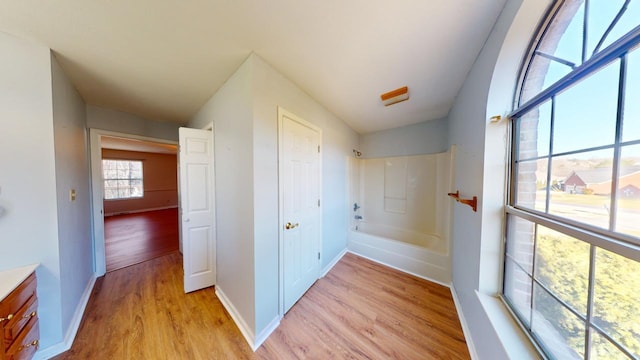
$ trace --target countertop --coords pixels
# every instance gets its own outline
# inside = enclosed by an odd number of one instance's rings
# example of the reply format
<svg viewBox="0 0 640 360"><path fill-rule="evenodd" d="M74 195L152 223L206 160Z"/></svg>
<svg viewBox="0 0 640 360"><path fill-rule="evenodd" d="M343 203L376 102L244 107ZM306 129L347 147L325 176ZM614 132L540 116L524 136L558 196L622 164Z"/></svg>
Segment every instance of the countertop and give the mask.
<svg viewBox="0 0 640 360"><path fill-rule="evenodd" d="M3 300L5 298L27 278L40 264L34 264L16 268L0 271L0 300Z"/></svg>

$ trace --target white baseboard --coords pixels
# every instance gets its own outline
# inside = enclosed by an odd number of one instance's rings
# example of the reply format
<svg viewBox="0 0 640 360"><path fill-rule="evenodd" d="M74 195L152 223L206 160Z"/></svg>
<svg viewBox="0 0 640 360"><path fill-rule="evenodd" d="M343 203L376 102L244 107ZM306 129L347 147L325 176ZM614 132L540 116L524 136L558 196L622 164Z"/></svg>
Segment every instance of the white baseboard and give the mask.
<svg viewBox="0 0 640 360"><path fill-rule="evenodd" d="M87 305L89 300L97 278L96 274L92 274L82 295L64 337L63 341L43 349L38 350L35 354L34 359L37 360L46 360L58 355L70 349L74 341L78 331Z"/></svg>
<svg viewBox="0 0 640 360"><path fill-rule="evenodd" d="M252 350L255 352L262 344L277 328L280 324L280 317L276 316L267 326L264 330L260 332L256 338L255 343L255 347L252 347Z"/></svg>
<svg viewBox="0 0 640 360"><path fill-rule="evenodd" d="M158 207L145 209L131 210L116 212L109 213L105 213L104 216L106 217L118 215L122 215L138 213L163 210L169 209L178 208L178 205L172 205L170 206Z"/></svg>
<svg viewBox="0 0 640 360"><path fill-rule="evenodd" d="M346 248L343 250L322 270L320 278L321 278L327 275L330 270L337 264L348 251Z"/></svg>
<svg viewBox="0 0 640 360"><path fill-rule="evenodd" d="M220 285L215 285L215 293L216 295L232 318L244 337L247 342L254 352L258 348L255 345L255 337L254 333L244 320L243 318L232 304L219 286Z"/></svg>
<svg viewBox="0 0 640 360"><path fill-rule="evenodd" d="M466 321L465 317L454 286L450 287L451 292L461 325L467 346L472 360L478 360L479 358L477 354L473 340L471 336L471 332Z"/></svg>

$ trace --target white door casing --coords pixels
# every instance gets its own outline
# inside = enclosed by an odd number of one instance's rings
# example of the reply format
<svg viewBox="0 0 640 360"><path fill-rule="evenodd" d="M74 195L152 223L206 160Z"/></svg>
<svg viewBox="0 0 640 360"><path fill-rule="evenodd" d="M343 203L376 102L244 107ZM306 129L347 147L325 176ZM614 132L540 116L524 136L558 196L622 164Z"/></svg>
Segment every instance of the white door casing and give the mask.
<svg viewBox="0 0 640 360"><path fill-rule="evenodd" d="M280 223L281 289L281 311L283 316L318 278L320 270L321 224L320 192L321 186L321 158L320 154L321 130L313 125L278 107L279 128L280 216Z"/></svg>
<svg viewBox="0 0 640 360"><path fill-rule="evenodd" d="M216 274L215 251L215 216L213 156L213 137L211 131L180 127L179 132L179 169L180 211L180 239L183 253L184 285L185 293L194 291L215 285Z"/></svg>

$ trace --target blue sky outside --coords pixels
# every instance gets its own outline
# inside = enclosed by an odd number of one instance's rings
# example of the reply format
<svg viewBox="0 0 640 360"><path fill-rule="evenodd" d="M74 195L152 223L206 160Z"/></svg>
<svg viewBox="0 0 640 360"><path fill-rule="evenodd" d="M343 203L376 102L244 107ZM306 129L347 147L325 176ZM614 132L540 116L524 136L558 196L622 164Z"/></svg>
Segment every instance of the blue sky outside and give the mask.
<svg viewBox="0 0 640 360"><path fill-rule="evenodd" d="M588 78L557 95L554 137L554 153L579 150L604 145L609 145L614 143L620 61L616 60ZM626 93L623 130L623 141L631 141L640 139L640 48L629 54L628 60ZM589 5L589 13L587 47L587 59L591 56L603 34L623 4L625 0L590 0ZM584 3L565 32L554 55L579 65L581 64L584 21ZM640 1L634 0L629 5L625 13L600 48L600 51L637 26L640 18ZM540 156L548 154L549 136L539 136L550 133L550 101L540 107L540 116L538 146ZM570 72L571 68L552 60L543 87L548 87ZM624 147L624 157L640 157L640 146ZM592 159L596 153L588 152L572 156L578 159Z"/></svg>

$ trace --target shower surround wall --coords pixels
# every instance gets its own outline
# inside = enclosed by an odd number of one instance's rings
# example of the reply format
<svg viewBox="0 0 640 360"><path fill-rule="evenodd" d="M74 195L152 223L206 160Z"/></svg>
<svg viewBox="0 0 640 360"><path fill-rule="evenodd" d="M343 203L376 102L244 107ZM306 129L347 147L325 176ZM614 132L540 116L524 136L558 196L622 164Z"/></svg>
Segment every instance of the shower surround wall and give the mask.
<svg viewBox="0 0 640 360"><path fill-rule="evenodd" d="M451 202L447 195L451 191L452 150L443 153L424 155L366 159L350 158L350 186L351 230L349 240L349 250L419 276L445 284L449 284L451 280L450 231L450 212Z"/></svg>

